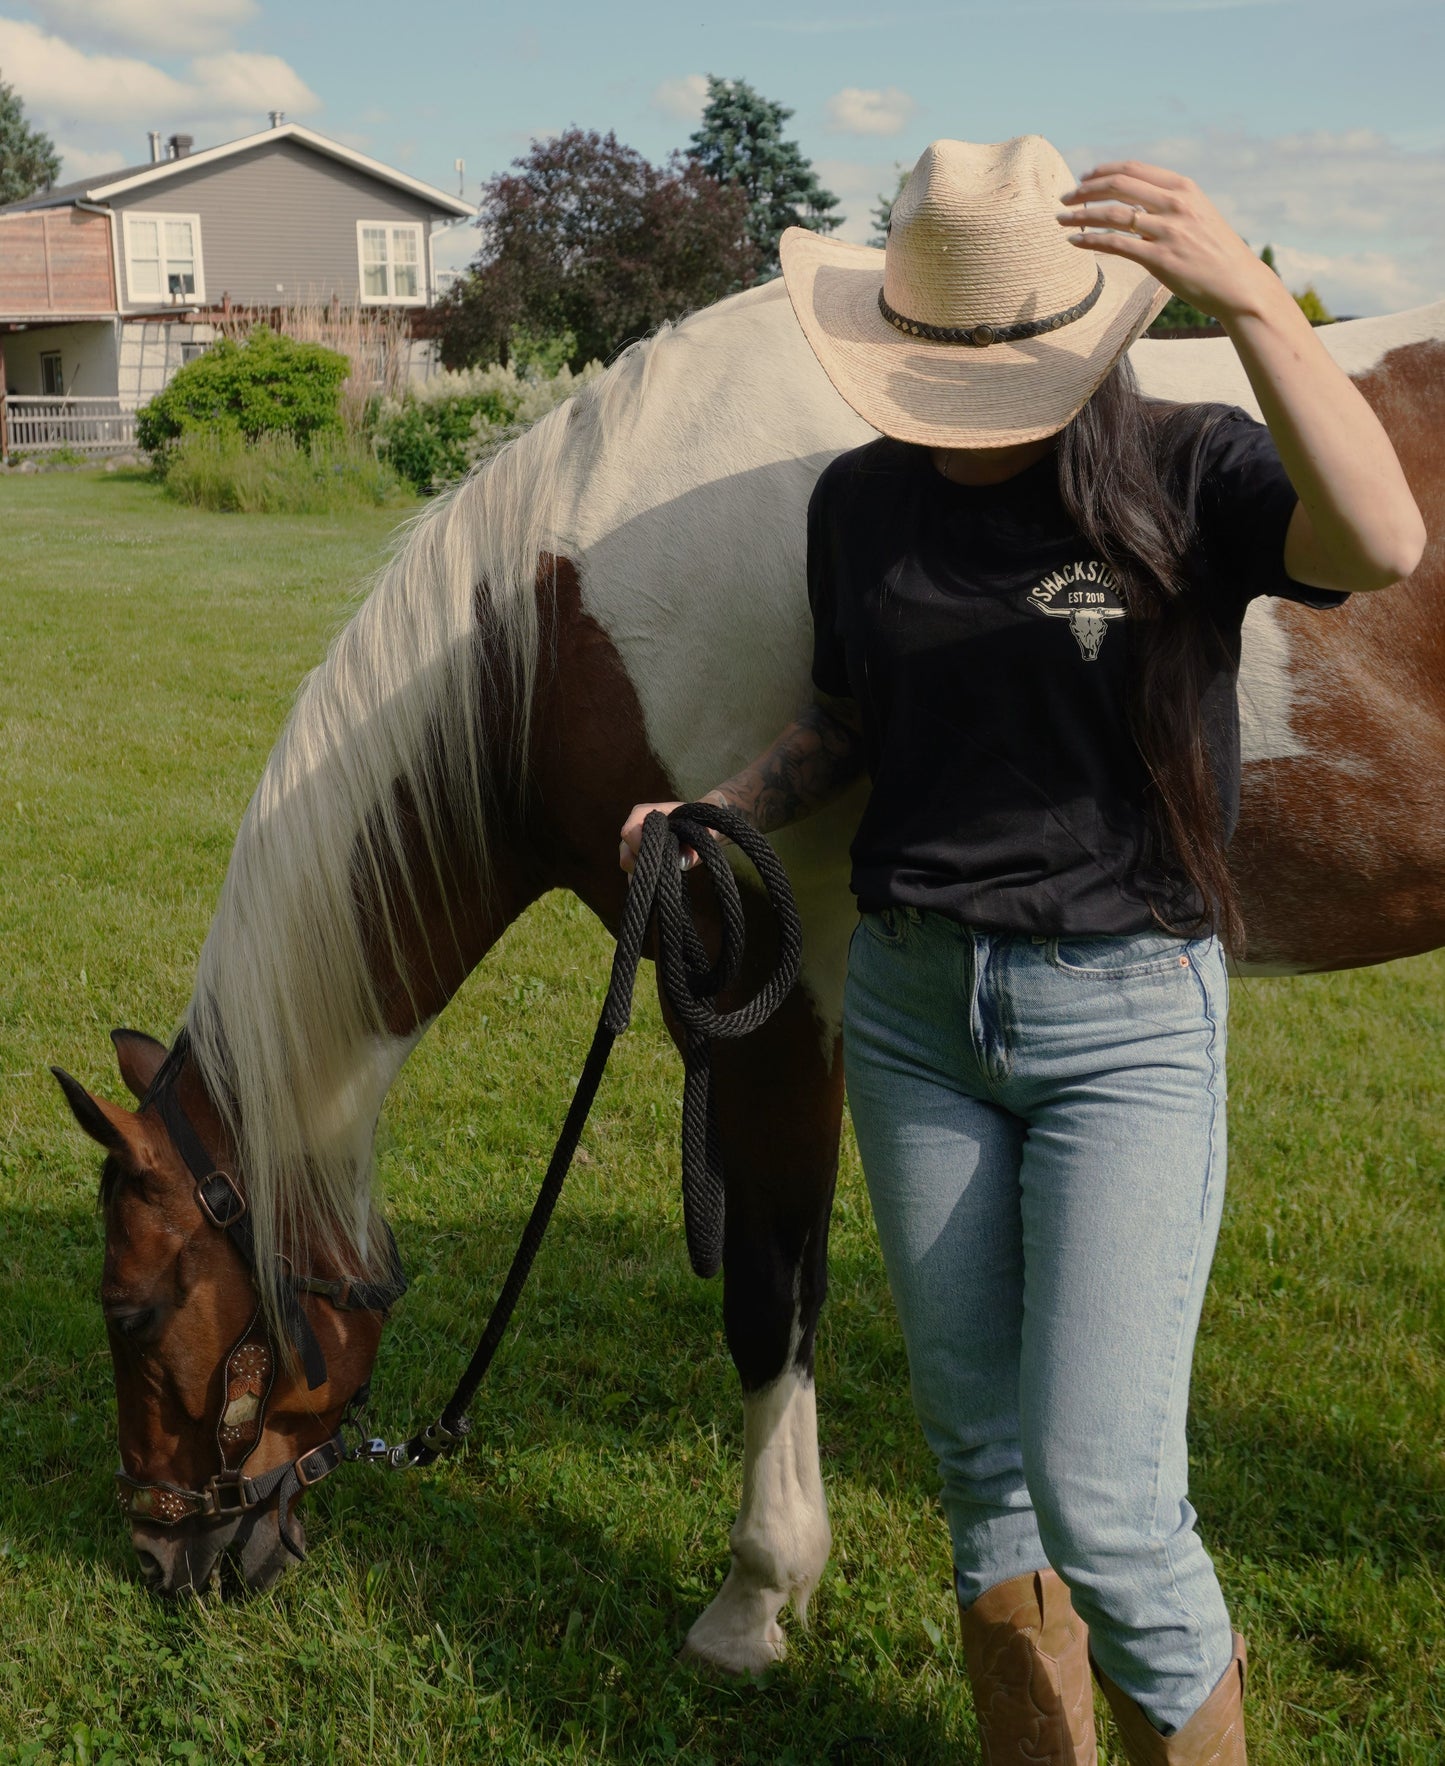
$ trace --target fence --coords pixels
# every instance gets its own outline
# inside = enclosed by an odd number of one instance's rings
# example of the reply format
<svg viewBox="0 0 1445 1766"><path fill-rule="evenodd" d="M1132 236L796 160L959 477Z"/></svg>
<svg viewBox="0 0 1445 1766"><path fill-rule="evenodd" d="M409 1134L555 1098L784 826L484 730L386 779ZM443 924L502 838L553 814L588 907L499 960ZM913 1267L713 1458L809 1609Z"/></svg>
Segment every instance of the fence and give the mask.
<svg viewBox="0 0 1445 1766"><path fill-rule="evenodd" d="M55 452L64 449L96 454L128 450L135 447L135 410L122 409L118 397L92 397L88 398L0 395L0 447L6 454Z"/></svg>

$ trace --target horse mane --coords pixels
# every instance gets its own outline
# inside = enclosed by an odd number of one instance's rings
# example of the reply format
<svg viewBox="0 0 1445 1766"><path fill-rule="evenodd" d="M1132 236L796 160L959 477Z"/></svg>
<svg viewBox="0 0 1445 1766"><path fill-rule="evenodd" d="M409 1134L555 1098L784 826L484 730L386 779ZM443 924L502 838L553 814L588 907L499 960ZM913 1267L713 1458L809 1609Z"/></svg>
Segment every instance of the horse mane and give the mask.
<svg viewBox="0 0 1445 1766"><path fill-rule="evenodd" d="M564 549L569 503L585 482L587 464L640 404L667 327L494 455L413 519L323 662L305 680L242 821L199 964L183 1034L200 1077L222 1117L249 1199L260 1298L274 1322L286 1258L303 1268L321 1253L343 1274L380 1280L391 1254L373 1216L371 1148L381 1101L415 1040L389 1034L368 955L368 937L399 947L399 926L415 926L413 882L417 834L440 876L445 842L463 842L484 876L497 803L522 788L539 660L538 558Z"/></svg>

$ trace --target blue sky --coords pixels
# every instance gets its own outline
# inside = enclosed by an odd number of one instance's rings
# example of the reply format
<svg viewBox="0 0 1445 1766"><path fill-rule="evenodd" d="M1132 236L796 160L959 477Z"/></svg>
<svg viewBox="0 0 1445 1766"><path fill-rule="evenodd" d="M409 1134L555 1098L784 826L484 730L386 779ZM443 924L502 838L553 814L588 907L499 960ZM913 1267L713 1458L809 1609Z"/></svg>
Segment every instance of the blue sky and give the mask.
<svg viewBox="0 0 1445 1766"><path fill-rule="evenodd" d="M1078 168L1103 154L1142 153L1195 175L1254 244L1273 243L1291 286L1312 282L1338 311L1389 311L1445 295L1445 8L1436 0L1352 0L967 0L951 5L880 7L787 0L734 0L726 10L631 0L513 5L319 0L0 0L0 70L63 149L68 177L146 158L146 130L191 132L203 146L253 131L272 108L445 188L456 189L455 159L465 159L467 195L541 136L573 124L608 130L656 160L687 142L706 72L744 78L796 111L790 127L848 213L843 237L866 238L875 195L936 136L989 140L1031 130L1047 134ZM472 242L461 234L452 249L463 260Z"/></svg>

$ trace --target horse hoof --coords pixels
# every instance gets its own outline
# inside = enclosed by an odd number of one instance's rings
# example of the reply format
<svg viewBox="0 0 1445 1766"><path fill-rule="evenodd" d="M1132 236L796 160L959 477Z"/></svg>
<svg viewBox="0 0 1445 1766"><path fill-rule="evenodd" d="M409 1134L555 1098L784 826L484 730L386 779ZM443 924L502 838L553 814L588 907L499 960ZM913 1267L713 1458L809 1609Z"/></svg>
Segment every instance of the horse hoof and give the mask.
<svg viewBox="0 0 1445 1766"><path fill-rule="evenodd" d="M780 1627L771 1621L761 1635L755 1632L731 1632L724 1626L709 1622L711 1612L705 1612L693 1625L679 1654L678 1660L709 1673L735 1678L763 1676L786 1655L786 1639Z"/></svg>

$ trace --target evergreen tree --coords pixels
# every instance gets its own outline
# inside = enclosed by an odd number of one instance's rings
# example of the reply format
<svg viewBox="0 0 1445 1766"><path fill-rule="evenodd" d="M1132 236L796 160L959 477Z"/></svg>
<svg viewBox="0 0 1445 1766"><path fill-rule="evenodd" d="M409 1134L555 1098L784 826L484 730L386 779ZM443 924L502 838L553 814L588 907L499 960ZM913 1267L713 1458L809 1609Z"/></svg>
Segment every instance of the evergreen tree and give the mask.
<svg viewBox="0 0 1445 1766"><path fill-rule="evenodd" d="M874 232L867 243L876 248L885 248L894 204L901 193L911 175L912 168L899 167L895 189L891 195L879 192L876 206L871 212L874 223Z"/></svg>
<svg viewBox="0 0 1445 1766"><path fill-rule="evenodd" d="M13 87L0 80L0 203L19 201L54 183L59 177L61 161L50 138L27 123L22 103Z"/></svg>
<svg viewBox="0 0 1445 1766"><path fill-rule="evenodd" d="M796 142L784 139L782 129L794 112L763 97L744 80L731 81L708 75L709 94L700 125L688 144L691 155L705 171L723 185L738 185L746 192L750 207L747 233L758 253L764 277L778 271L777 244L783 230L796 225L827 234L841 223L836 197L824 188Z"/></svg>

